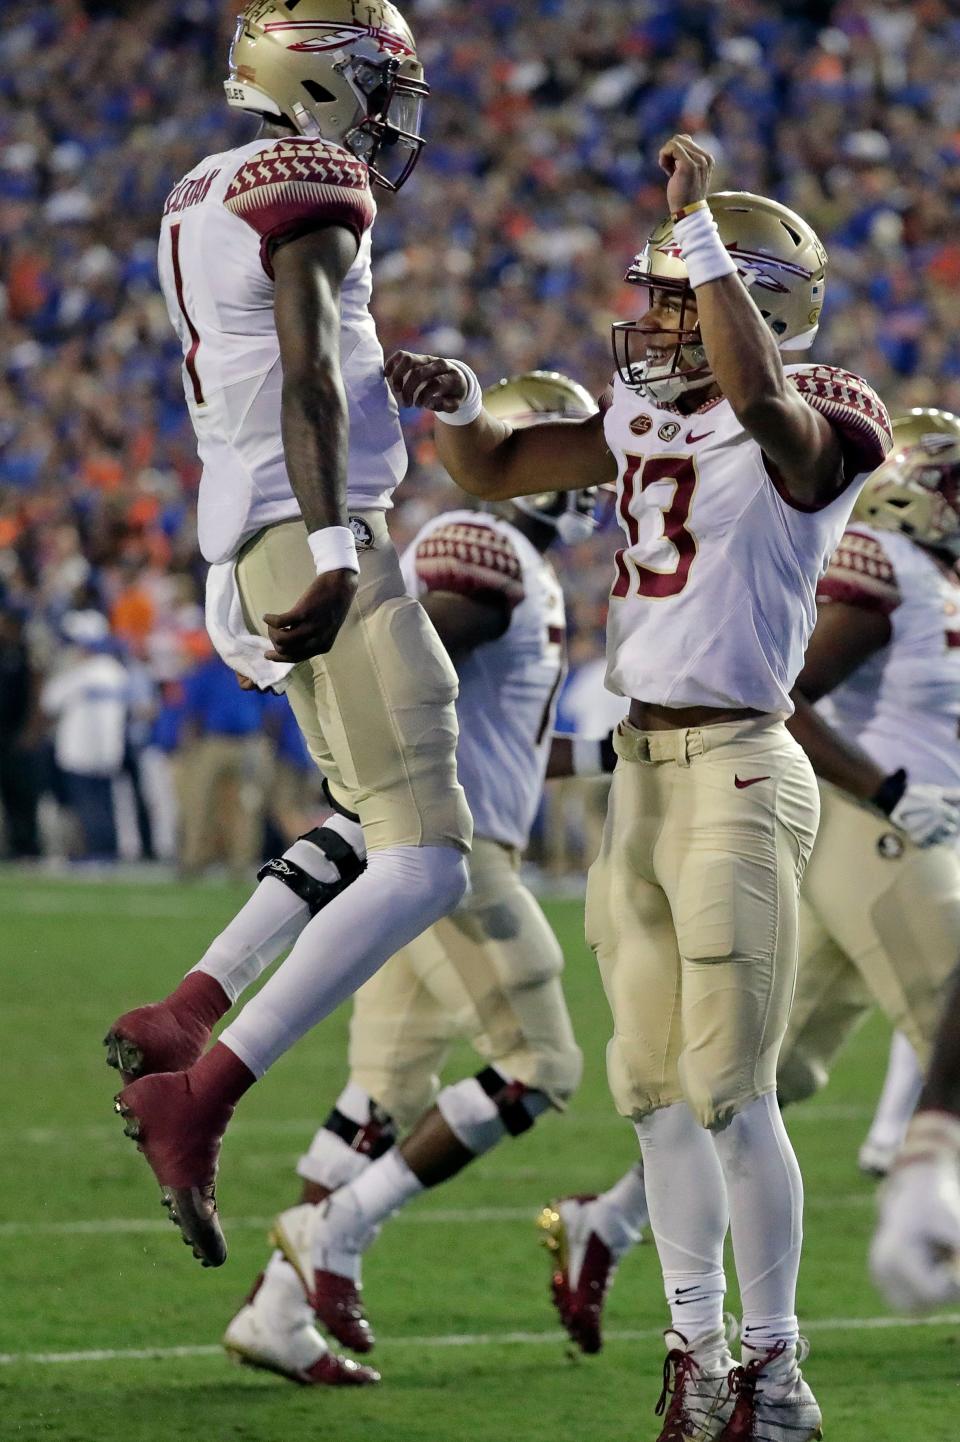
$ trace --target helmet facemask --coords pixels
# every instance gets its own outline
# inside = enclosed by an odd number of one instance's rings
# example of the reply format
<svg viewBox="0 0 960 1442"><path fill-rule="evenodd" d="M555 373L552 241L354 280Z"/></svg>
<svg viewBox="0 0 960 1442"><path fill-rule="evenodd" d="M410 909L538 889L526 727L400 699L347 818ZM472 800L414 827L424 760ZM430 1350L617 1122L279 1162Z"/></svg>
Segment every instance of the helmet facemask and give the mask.
<svg viewBox="0 0 960 1442"><path fill-rule="evenodd" d="M430 90L426 83L404 77L400 72L400 64L394 56L378 64L357 56L351 56L338 68L358 97L360 119L342 136L342 145L367 165L372 180L390 191L398 191L408 178L416 164L425 142L420 132L423 102Z"/></svg>
<svg viewBox="0 0 960 1442"><path fill-rule="evenodd" d="M596 510L600 488L591 486L578 491L551 492L514 498L511 503L516 509L554 528L561 543L571 546L582 543L590 538L598 526Z"/></svg>
<svg viewBox="0 0 960 1442"><path fill-rule="evenodd" d="M699 324L690 314L695 304L694 292L686 281L658 277L655 286L633 266L627 273L627 281L645 286L648 296L648 311L641 320L615 323L612 327L614 356L618 374L625 385L658 403L670 403L686 392L709 384L713 379L700 333ZM676 327L652 326L646 322L662 295L679 299Z"/></svg>
<svg viewBox="0 0 960 1442"><path fill-rule="evenodd" d="M389 0L372 0L364 7L366 23L359 23L352 0L298 0L296 12L281 0L250 0L239 20L230 50L226 97L231 106L290 124L302 137L325 140L344 147L367 166L372 182L396 192L411 174L425 143L420 131L423 101L429 93L413 38L405 21Z"/></svg>

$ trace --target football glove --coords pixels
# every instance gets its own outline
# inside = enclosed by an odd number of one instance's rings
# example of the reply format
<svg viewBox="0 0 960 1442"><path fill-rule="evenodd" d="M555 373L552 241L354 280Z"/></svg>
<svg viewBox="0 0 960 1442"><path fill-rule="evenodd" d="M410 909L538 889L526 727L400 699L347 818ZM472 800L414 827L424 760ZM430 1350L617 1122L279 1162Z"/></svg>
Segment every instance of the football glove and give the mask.
<svg viewBox="0 0 960 1442"><path fill-rule="evenodd" d="M886 778L872 799L873 803L920 848L955 840L960 834L960 790L926 783L910 784L906 771L901 768Z"/></svg>
<svg viewBox="0 0 960 1442"><path fill-rule="evenodd" d="M952 841L960 834L960 792L934 784L908 784L901 799L890 813L890 818L917 846L924 847Z"/></svg>
<svg viewBox="0 0 960 1442"><path fill-rule="evenodd" d="M919 1112L911 1124L893 1170L881 1193L879 1218L870 1253L870 1270L875 1283L892 1307L905 1312L919 1312L960 1300L960 1118L943 1112Z"/></svg>

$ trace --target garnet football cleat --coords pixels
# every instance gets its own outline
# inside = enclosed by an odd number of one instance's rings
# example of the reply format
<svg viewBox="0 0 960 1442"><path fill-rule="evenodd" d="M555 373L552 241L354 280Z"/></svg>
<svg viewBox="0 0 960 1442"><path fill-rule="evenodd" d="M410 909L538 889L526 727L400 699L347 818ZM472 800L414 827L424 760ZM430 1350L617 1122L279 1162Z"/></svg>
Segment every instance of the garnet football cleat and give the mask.
<svg viewBox="0 0 960 1442"><path fill-rule="evenodd" d="M144 1006L124 1014L112 1026L103 1041L107 1051L107 1064L119 1070L125 1085L143 1076L163 1072L185 1071L198 1060L209 1039L211 1029L200 1023L191 1026L173 1015L164 1002Z"/></svg>
<svg viewBox="0 0 960 1442"><path fill-rule="evenodd" d="M160 1184L163 1203L184 1239L204 1266L221 1266L226 1259L227 1248L218 1217L215 1194L215 1181L222 1137L234 1107L221 1102L212 1104L193 1094L188 1073L178 1072L145 1077L125 1087L115 1099L115 1109L124 1119L124 1133L136 1142Z"/></svg>
<svg viewBox="0 0 960 1442"><path fill-rule="evenodd" d="M344 1345L361 1354L371 1351L375 1344L375 1336L364 1311L361 1295L361 1285L350 1278L328 1271L314 1271L314 1284L309 1299L317 1318L329 1333Z"/></svg>
<svg viewBox="0 0 960 1442"><path fill-rule="evenodd" d="M266 1309L258 1308L255 1296L253 1301L245 1304L228 1326L222 1343L227 1353L238 1364L270 1371L304 1386L359 1386L375 1384L381 1380L377 1370L330 1352L316 1328L307 1322L290 1328L278 1324Z"/></svg>
<svg viewBox="0 0 960 1442"><path fill-rule="evenodd" d="M734 1368L729 1377L729 1392L735 1400L734 1410L717 1442L812 1442L822 1438L822 1415L811 1389L804 1379L796 1362L806 1355L807 1343L802 1339L794 1357L785 1367L781 1362L786 1350L782 1342L765 1353L756 1353L748 1363Z"/></svg>
<svg viewBox="0 0 960 1442"><path fill-rule="evenodd" d="M725 1425L732 1415L735 1406L728 1380L733 1369L725 1333L721 1330L691 1345L680 1333L670 1330L665 1333L668 1349L663 1368L663 1384L655 1415L664 1417L657 1442L687 1442L691 1438L701 1442L719 1442L720 1436L726 1437Z"/></svg>
<svg viewBox="0 0 960 1442"><path fill-rule="evenodd" d="M162 1002L146 1005L125 1013L114 1022L104 1039L108 1065L119 1070L125 1085L142 1076L163 1072L186 1070L198 1060L207 1044L213 1027L229 1007L229 999L216 979L202 972L190 972L181 982L173 993Z"/></svg>
<svg viewBox="0 0 960 1442"><path fill-rule="evenodd" d="M359 1353L368 1353L375 1345L375 1336L363 1308L359 1276L359 1254L355 1260L356 1278L326 1269L316 1269L313 1260L318 1231L324 1227L327 1208L324 1204L301 1204L278 1214L269 1238L294 1268L300 1278L306 1296L317 1318L329 1333L343 1345Z"/></svg>
<svg viewBox="0 0 960 1442"><path fill-rule="evenodd" d="M586 1354L596 1354L602 1348L602 1313L606 1297L616 1271L617 1263L609 1247L591 1227L589 1205L594 1196L579 1196L561 1199L544 1207L536 1220L542 1242L552 1257L551 1295L562 1324L572 1341Z"/></svg>

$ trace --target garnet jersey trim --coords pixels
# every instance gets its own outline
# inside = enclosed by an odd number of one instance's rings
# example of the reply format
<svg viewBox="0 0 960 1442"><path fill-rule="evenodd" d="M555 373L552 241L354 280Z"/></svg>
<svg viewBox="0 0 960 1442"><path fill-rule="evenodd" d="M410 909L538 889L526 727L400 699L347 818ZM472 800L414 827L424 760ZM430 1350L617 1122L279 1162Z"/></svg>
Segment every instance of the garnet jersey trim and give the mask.
<svg viewBox="0 0 960 1442"><path fill-rule="evenodd" d="M524 590L520 558L508 537L491 527L478 522L451 522L438 526L418 543L414 556L416 576L428 591L441 590L469 596L493 592L505 600L511 611L524 599Z"/></svg>
<svg viewBox="0 0 960 1442"><path fill-rule="evenodd" d="M342 225L352 232L359 242L375 215L366 166L340 148L323 141L302 138L278 141L246 162L229 183L223 202L228 210L253 228L261 238L261 261L267 274L273 279L270 249L280 241L327 225Z"/></svg>
<svg viewBox="0 0 960 1442"><path fill-rule="evenodd" d="M817 601L839 602L888 616L902 603L902 596L892 563L879 541L854 529L845 532L824 576L818 584Z"/></svg>
<svg viewBox="0 0 960 1442"><path fill-rule="evenodd" d="M825 416L838 433L843 445L846 470L849 478L875 469L881 464L892 445L892 428L887 410L877 394L861 377L837 367L810 364L792 372L788 378L802 397L812 408Z"/></svg>

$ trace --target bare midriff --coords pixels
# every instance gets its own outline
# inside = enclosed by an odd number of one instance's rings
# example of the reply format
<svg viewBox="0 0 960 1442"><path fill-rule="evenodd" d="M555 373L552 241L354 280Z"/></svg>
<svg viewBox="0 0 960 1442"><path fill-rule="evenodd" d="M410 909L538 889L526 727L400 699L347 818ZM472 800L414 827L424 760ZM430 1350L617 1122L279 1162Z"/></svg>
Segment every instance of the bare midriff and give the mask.
<svg viewBox="0 0 960 1442"><path fill-rule="evenodd" d="M670 707L631 699L628 718L632 726L643 731L685 729L726 723L762 716L763 712L750 708L721 708L706 706Z"/></svg>

